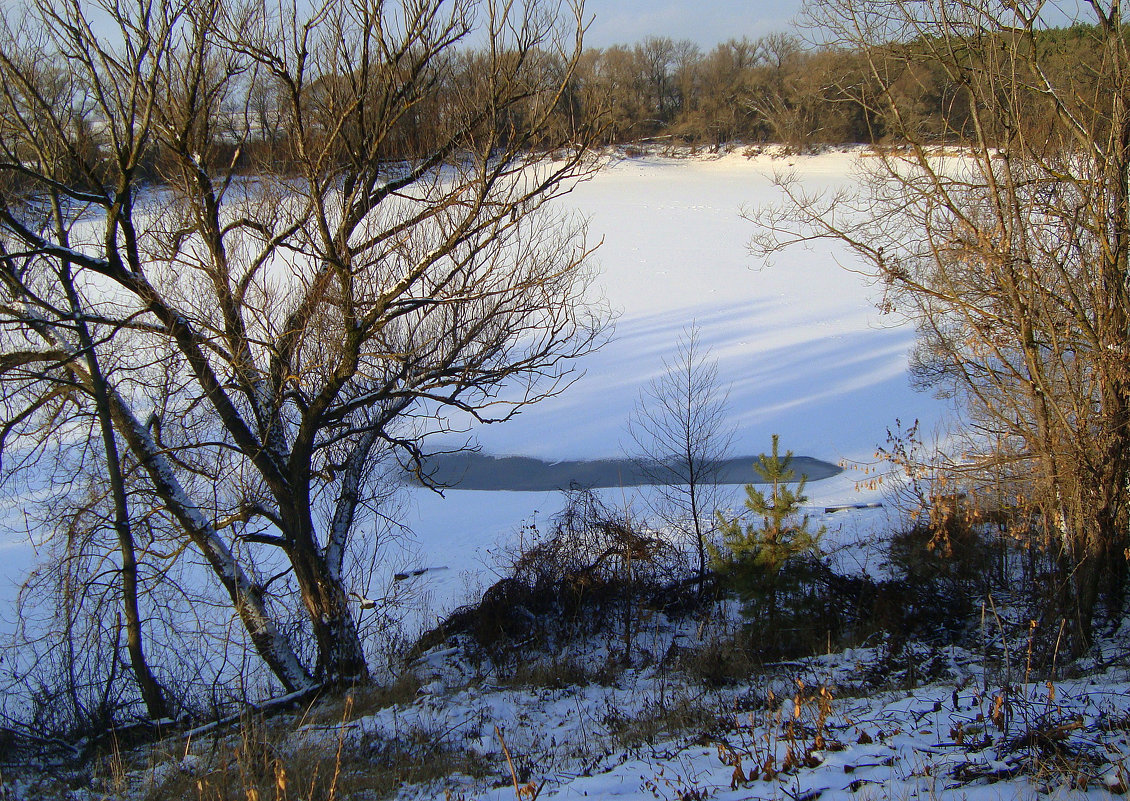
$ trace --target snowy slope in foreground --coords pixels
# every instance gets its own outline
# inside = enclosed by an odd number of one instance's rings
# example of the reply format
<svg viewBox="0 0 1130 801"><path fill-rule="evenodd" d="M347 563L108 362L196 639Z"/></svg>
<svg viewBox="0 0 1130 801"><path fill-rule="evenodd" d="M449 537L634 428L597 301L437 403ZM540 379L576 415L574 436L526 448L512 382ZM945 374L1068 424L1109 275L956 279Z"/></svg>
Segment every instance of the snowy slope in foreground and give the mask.
<svg viewBox="0 0 1130 801"><path fill-rule="evenodd" d="M602 272L598 283L620 315L612 342L585 362L586 375L560 397L533 408L506 424L478 429L476 435L486 453L528 455L548 459L619 457L627 443L625 424L641 389L661 372L684 328L694 322L719 365L720 382L730 386L731 417L738 428L733 453L758 453L768 450L771 433L780 433L782 448L829 461L871 459L897 417L907 423L920 418L928 435L946 412L941 402L911 389L907 379L907 356L914 330L880 315L874 306L878 290L856 271L851 255L828 244L788 251L767 266L753 260L746 247L754 228L741 211L780 200L771 178L775 172L795 170L810 190L831 189L851 180L855 152L791 158L733 155L680 159L640 158L614 162L563 200L589 218L591 238L604 240L596 255ZM538 511L540 520L561 507L561 497L553 493L449 492L444 500L424 492L414 493L410 525L421 540L417 566L447 566L429 585L434 612L462 599L466 588L489 582L490 548ZM808 486L813 507L875 499L854 492L860 474L851 472ZM608 499L642 512L647 505L635 490L606 492ZM829 521L834 534L840 526L840 517Z"/></svg>
<svg viewBox="0 0 1130 801"><path fill-rule="evenodd" d="M431 680L416 703L361 718L345 727L347 743L365 743L407 733L467 749L493 782L449 775L441 784L402 790L400 798L456 798L501 801L515 796L500 735L529 788L543 798L688 801L768 799L822 801L955 798L971 801L1048 798L1105 800L1128 792L1130 751L1130 676L1124 663L1079 680L1032 681L984 669L982 655L957 649L910 648L898 659L876 659L881 649L861 649L780 665L744 684L711 689L684 682L664 665L627 671L609 683L594 681L578 686L519 688L493 685L488 679L462 686L452 651L432 652L420 668ZM864 676L878 674L887 682L910 689L868 689ZM320 733L298 731L294 744L303 746ZM915 686L913 675L933 677L931 684ZM1108 645L1125 648L1126 630ZM600 665L599 647L586 658Z"/></svg>

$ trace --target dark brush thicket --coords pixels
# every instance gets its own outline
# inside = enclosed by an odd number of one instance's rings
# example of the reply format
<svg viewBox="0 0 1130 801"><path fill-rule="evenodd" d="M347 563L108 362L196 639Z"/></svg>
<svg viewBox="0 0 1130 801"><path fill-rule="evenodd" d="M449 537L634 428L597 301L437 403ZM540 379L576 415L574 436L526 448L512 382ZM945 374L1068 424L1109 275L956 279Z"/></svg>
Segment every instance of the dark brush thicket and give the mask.
<svg viewBox="0 0 1130 801"><path fill-rule="evenodd" d="M958 645L974 650L1027 638L1029 668L1051 665L1062 656L1057 651L1055 605L1048 602L1047 559L1017 547L1014 541L975 515L955 515L936 525L925 519L892 536L884 549L884 566L878 574L838 569L831 558L814 550L791 554L770 570L746 570L739 576L711 571L700 577L684 550L674 547L644 522L601 502L591 491L575 489L567 494L565 507L543 531L533 524L526 525L500 580L486 590L479 601L458 610L415 643L416 654L460 636L471 654L485 658L502 671L529 669L541 658L561 659L569 644L609 642L609 663L577 667L585 680L603 680L620 668L657 660L686 671L708 685L718 686L746 680L753 671L781 660L798 659L858 645L878 646L883 667L864 679L878 685L892 681L888 668L912 683L928 677L912 655L917 643L936 648ZM698 633L663 653L651 653L655 641L632 635L658 616L674 627L690 622ZM728 598L740 601L744 613L736 626L718 604ZM1020 624L995 617L986 631L986 610L1006 606Z"/></svg>

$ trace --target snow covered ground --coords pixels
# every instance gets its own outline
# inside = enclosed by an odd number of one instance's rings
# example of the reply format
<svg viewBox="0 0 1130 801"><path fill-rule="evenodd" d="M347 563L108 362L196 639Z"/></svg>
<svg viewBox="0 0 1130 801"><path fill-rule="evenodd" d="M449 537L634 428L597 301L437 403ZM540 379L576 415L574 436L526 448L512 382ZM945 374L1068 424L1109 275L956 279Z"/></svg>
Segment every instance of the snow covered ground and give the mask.
<svg viewBox="0 0 1130 801"><path fill-rule="evenodd" d="M749 682L712 690L681 681L666 666L629 670L608 685L593 682L574 687L508 688L488 681L462 685L459 659L450 651L435 651L422 662L426 684L418 701L409 707L389 708L346 725L348 742L364 742L428 730L466 749L507 776L503 742L523 773L519 783L531 782L545 798L605 798L676 801L760 799L868 799L957 798L973 801L1031 798L1109 798L1126 793L1130 782L1130 673L1125 662L1074 680L1028 681L1021 659L1012 665L1016 673L986 668L984 654L912 647L900 659L884 663L879 650L863 648L772 667ZM456 775L442 784L477 800L514 798L512 785L484 791L484 782ZM404 797L445 797L433 786L406 789ZM687 645L693 633L676 627L666 635ZM919 685L908 674L915 669L933 680ZM1126 630L1108 645L1125 650ZM887 687L869 686L867 676L878 677ZM600 652L584 656L599 665Z"/></svg>
<svg viewBox="0 0 1130 801"><path fill-rule="evenodd" d="M351 715L313 720L297 716L269 748L288 766L321 755L321 772L341 772L340 798L372 799L373 776L389 758L408 764L434 763L427 781L392 786L395 798L482 801L589 798L629 801L869 800L946 799L997 801L1008 799L1109 799L1125 795L1130 784L1130 665L1125 658L1129 627L1109 637L1084 674L1040 676L1026 672L1023 639L977 651L912 644L900 651L868 646L794 662L767 665L736 682L714 687L673 666L671 649L692 650L718 637L721 620L671 622L658 615L636 633L637 668L619 668L619 634L573 641L552 652L515 653L507 668L472 658L459 639L434 648L409 667L418 689L405 700L370 708L361 696ZM170 798L175 787L248 779L224 762L247 734L233 733L215 743L203 737L157 752L174 756L126 775L127 798ZM291 779L301 789L302 773Z"/></svg>

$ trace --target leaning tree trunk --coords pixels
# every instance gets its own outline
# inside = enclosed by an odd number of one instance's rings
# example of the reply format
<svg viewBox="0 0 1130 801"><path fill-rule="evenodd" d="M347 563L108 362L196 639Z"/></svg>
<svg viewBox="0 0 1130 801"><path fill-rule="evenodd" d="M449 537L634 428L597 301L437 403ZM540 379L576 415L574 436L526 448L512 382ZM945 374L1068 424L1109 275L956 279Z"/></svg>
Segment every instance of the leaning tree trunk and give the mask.
<svg viewBox="0 0 1130 801"><path fill-rule="evenodd" d="M287 552L311 626L317 649L317 659L314 675L321 682L331 684L357 684L369 681L370 676L357 624L351 611L342 572L346 544L354 524L371 453L379 439L376 426L355 441L342 467L340 484L324 547L319 543L310 502L312 439L300 434L292 449L286 493L276 495L281 518L288 527L284 534L289 544Z"/></svg>
<svg viewBox="0 0 1130 801"><path fill-rule="evenodd" d="M174 470L156 444L151 435L116 392L110 392L110 399L116 425L133 452L145 468L158 496L208 562L214 573L226 590L241 620L256 651L288 691L306 690L314 686L314 682L298 658L289 639L278 628L263 603L261 589L250 578L202 511L194 505L176 477Z"/></svg>
<svg viewBox="0 0 1130 801"><path fill-rule="evenodd" d="M70 261L62 260L60 278L72 312L89 377L89 387L93 397L102 440L109 484L114 508L114 527L121 559L120 578L130 666L150 719L159 720L168 717L169 711L163 689L151 670L144 651L144 641L138 595L138 566L125 485L114 429L107 386L89 329L75 289ZM52 207L58 227L57 234L63 242L67 241L58 194L52 193Z"/></svg>

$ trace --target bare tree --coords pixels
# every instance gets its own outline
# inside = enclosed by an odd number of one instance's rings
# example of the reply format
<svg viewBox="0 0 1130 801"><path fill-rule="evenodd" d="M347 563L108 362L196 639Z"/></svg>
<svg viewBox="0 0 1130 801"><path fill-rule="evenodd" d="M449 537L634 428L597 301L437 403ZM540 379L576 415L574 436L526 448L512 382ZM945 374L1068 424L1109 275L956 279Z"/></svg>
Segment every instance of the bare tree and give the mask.
<svg viewBox="0 0 1130 801"><path fill-rule="evenodd" d="M640 466L656 488L655 511L667 526L690 540L696 549L700 581L707 571L707 545L714 530L719 501L719 471L728 455L734 428L726 421L728 391L719 384L717 362L709 358L709 351L702 346L697 325L685 329L678 342L674 359L664 362L664 373L642 391L629 421L629 434L638 449Z"/></svg>
<svg viewBox="0 0 1130 801"><path fill-rule="evenodd" d="M1092 2L1075 7L1080 61L1068 70L1049 37L1063 10L1052 4L889 0L835 0L809 8L826 37L863 55L875 93L855 95L906 146L877 153L858 189L819 199L792 180L781 180L790 201L786 209L768 210L756 219L765 227L756 244L768 253L799 238L832 237L850 245L886 285L885 308L906 314L920 329L916 374L925 382L947 388L963 399L982 448L963 460L965 470L1005 463L1027 486L1042 513L1042 529L1061 555L1062 611L1070 613L1076 651L1090 644L1097 600L1105 587L1117 604L1125 579L1130 477L1130 376L1125 355L1130 347L1130 237L1128 233L1130 154L1130 63L1120 2ZM905 105L905 84L928 72L944 74L942 124Z"/></svg>
<svg viewBox="0 0 1130 801"><path fill-rule="evenodd" d="M686 122L688 128L697 129L717 146L754 135L754 83L752 79L753 69L759 64L760 52L759 44L747 39L728 41L715 47L696 68L697 77L696 92L688 101L692 106L694 117Z"/></svg>
<svg viewBox="0 0 1130 801"><path fill-rule="evenodd" d="M27 379L27 364L58 364L90 396L100 383L86 358L93 350L70 326L76 315L88 321L116 364L104 392L116 436L141 467L161 510L211 568L261 657L287 689L368 677L344 576L350 537L371 526L378 464L393 456L418 467L426 435L451 427L451 412L482 422L496 422L568 385L575 361L599 343L605 313L586 296L590 280L583 224L551 210L550 201L591 169L583 142L547 141L544 131L580 49L580 8L563 27L554 5L409 0L394 7L357 0L303 6L163 0L97 3L117 27L108 39L95 33L87 2L42 0L25 16L5 19L0 51L0 177L7 189L0 200L1 272L13 300L3 309L8 367L22 368L10 395L12 435L22 434L19 409L50 390ZM279 604L304 608L308 643L282 631L272 611ZM65 262L73 274L74 298L65 297L53 279ZM566 69L545 70L541 53L557 54ZM554 148L557 160L531 158L533 148ZM270 148L256 146L270 118Z"/></svg>

